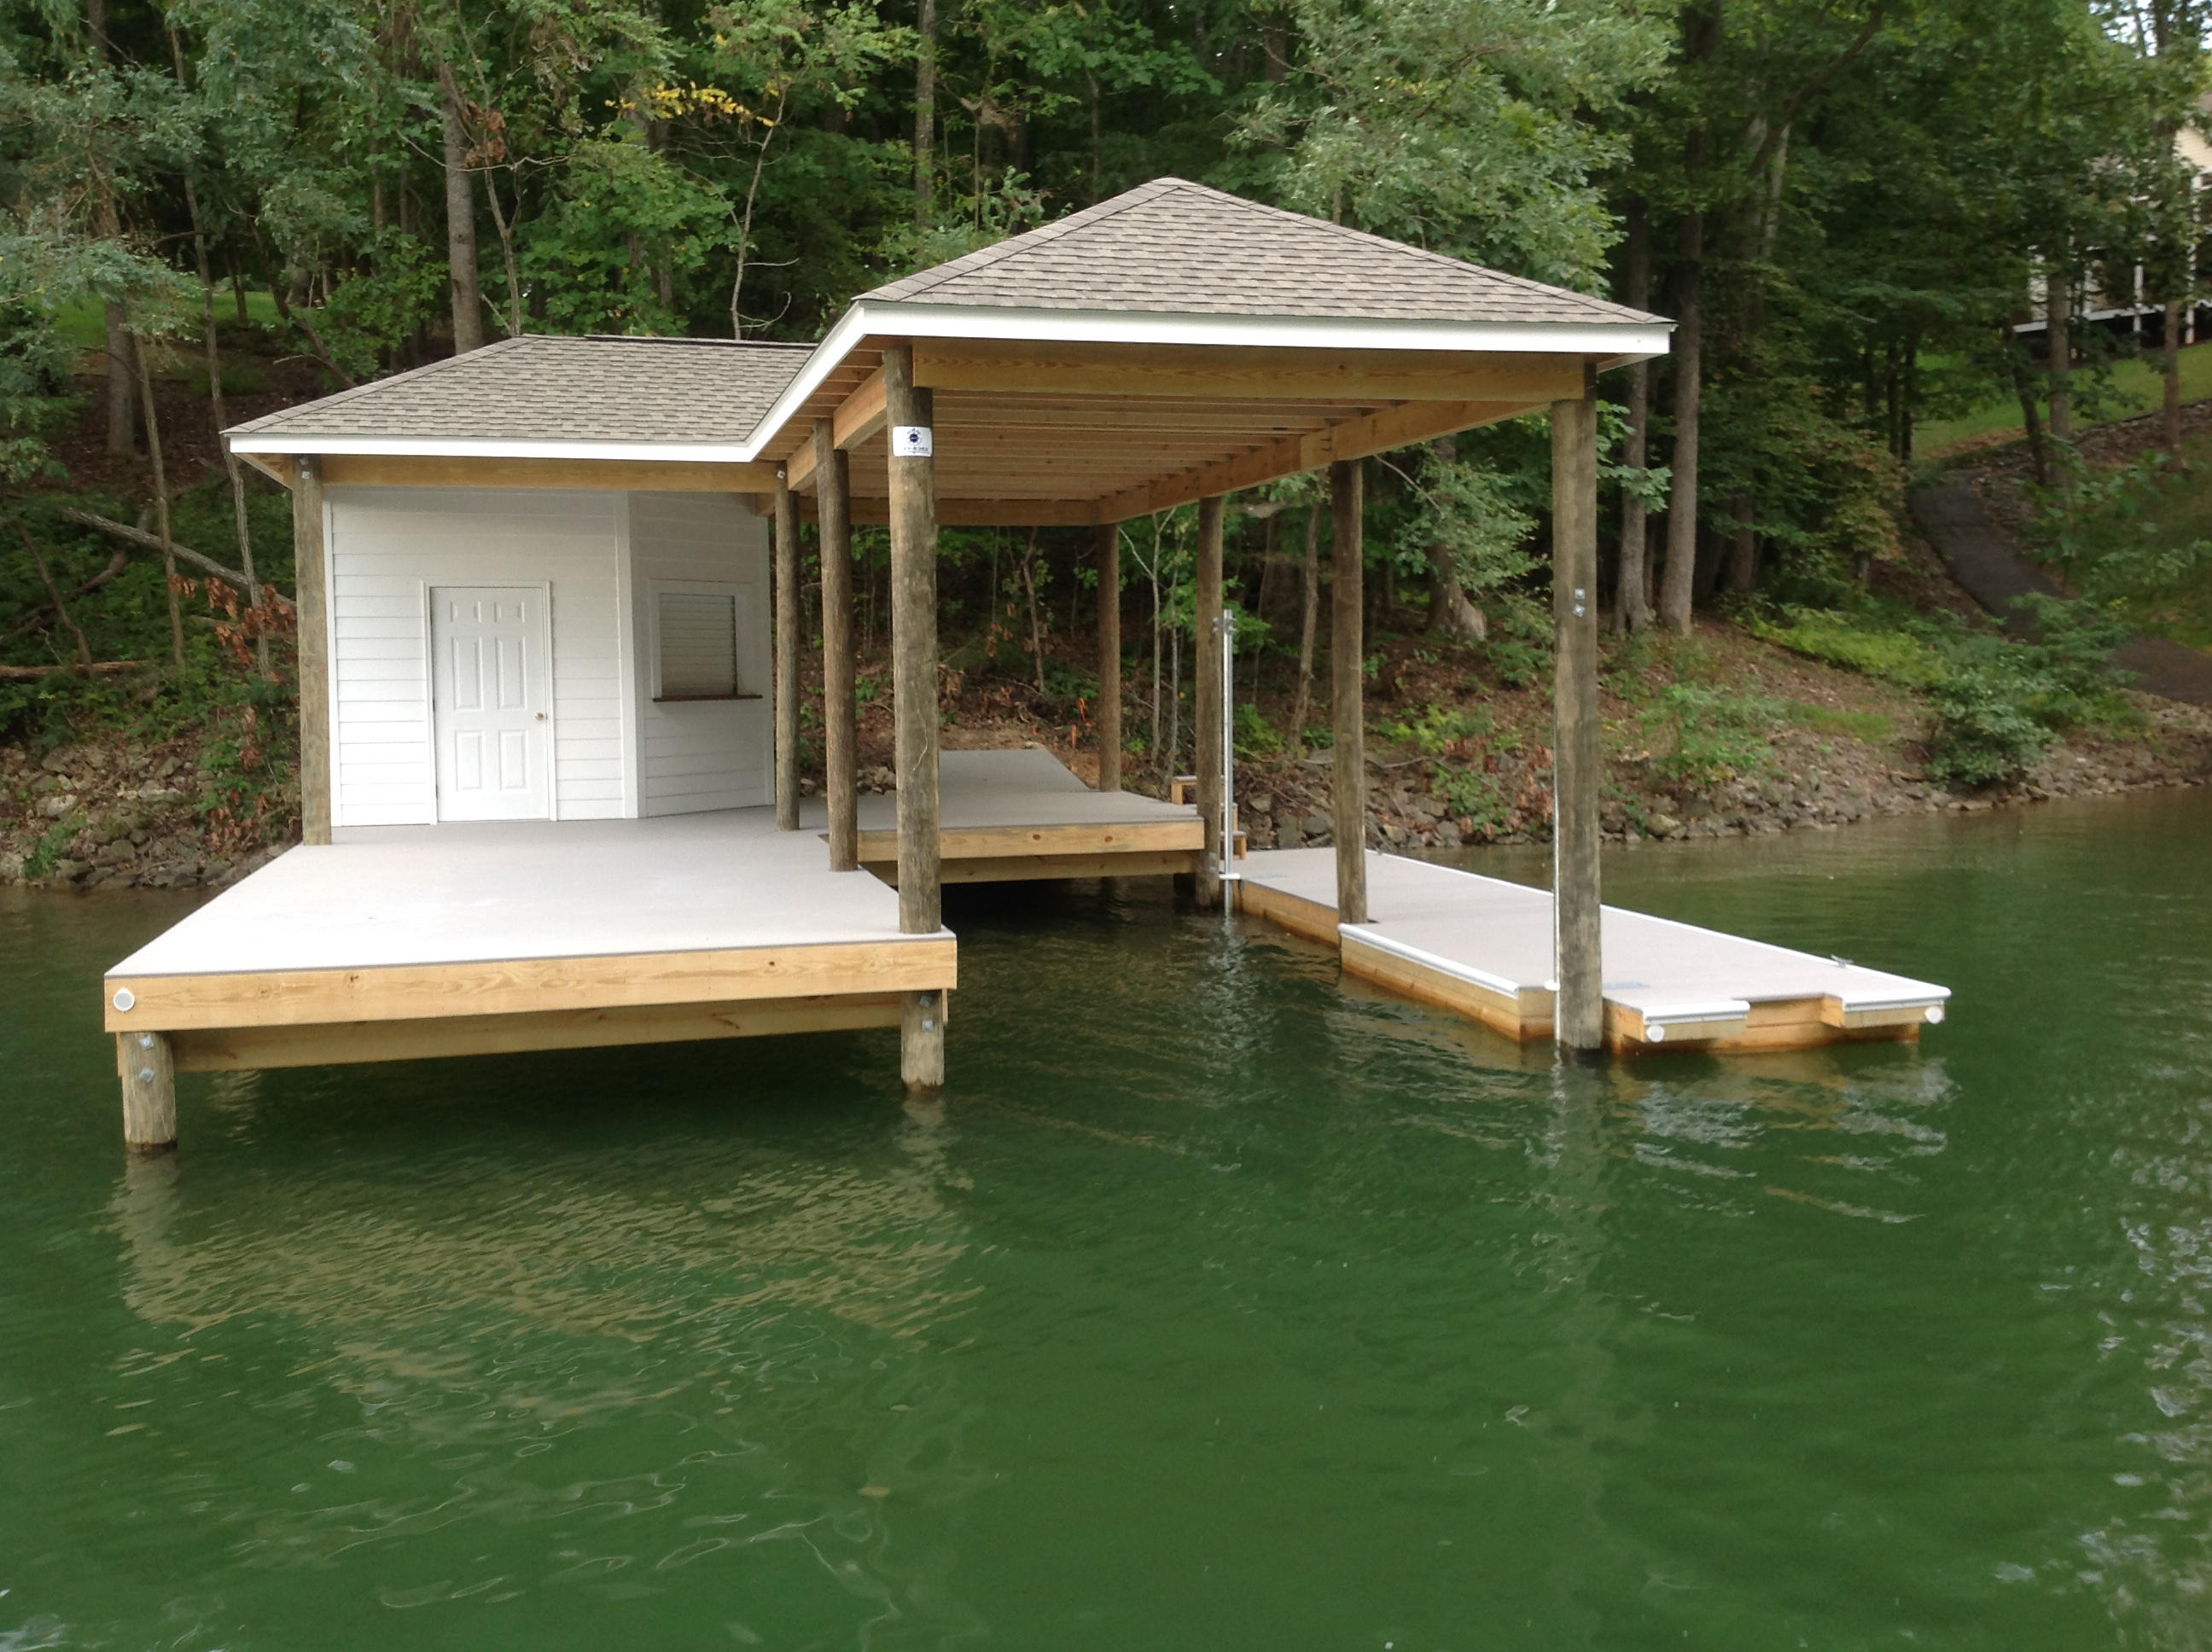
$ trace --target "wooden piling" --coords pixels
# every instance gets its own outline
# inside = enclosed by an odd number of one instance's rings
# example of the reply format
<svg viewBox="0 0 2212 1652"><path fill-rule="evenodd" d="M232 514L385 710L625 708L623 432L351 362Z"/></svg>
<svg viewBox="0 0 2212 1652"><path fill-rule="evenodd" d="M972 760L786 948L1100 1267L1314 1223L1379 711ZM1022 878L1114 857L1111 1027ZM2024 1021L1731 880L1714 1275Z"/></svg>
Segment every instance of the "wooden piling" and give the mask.
<svg viewBox="0 0 2212 1652"><path fill-rule="evenodd" d="M836 446L832 419L817 419L813 428L823 609L824 758L830 857L833 871L858 871L856 675L852 649L853 575L848 456Z"/></svg>
<svg viewBox="0 0 2212 1652"><path fill-rule="evenodd" d="M940 856L937 604L937 536L931 393L914 386L911 344L886 345L882 360L890 452L888 459L900 920L902 933L932 934L942 928ZM915 992L906 996L902 1021L902 1077L909 1089L939 1088L945 1080L943 994Z"/></svg>
<svg viewBox="0 0 2212 1652"><path fill-rule="evenodd" d="M1602 1047L1605 1029L1601 950L1600 832L1601 756L1597 642L1596 400L1594 394L1552 405L1553 483L1553 583L1555 628L1554 857L1556 980L1555 1040L1563 1050L1585 1052Z"/></svg>
<svg viewBox="0 0 2212 1652"><path fill-rule="evenodd" d="M1330 644L1334 769L1333 832L1336 859L1339 921L1357 924L1368 921L1365 848L1366 787L1364 742L1364 600L1363 474L1359 460L1337 460L1329 466L1333 533L1331 553L1332 601Z"/></svg>
<svg viewBox="0 0 2212 1652"><path fill-rule="evenodd" d="M125 1140L129 1150L140 1153L159 1153L174 1149L177 1140L173 1055L170 1039L160 1031L116 1034L118 1075L121 1084Z"/></svg>
<svg viewBox="0 0 2212 1652"><path fill-rule="evenodd" d="M1194 747L1195 798L1205 833L1205 848L1195 881L1196 902L1203 909L1218 909L1222 901L1220 823L1222 808L1222 684L1219 641L1215 630L1223 611L1223 548L1225 497L1214 495L1200 500L1194 583Z"/></svg>
<svg viewBox="0 0 2212 1652"><path fill-rule="evenodd" d="M1096 549L1098 563L1097 639L1099 687L1097 718L1099 759L1097 790L1106 792L1121 790L1122 751L1120 525L1101 523L1096 531Z"/></svg>
<svg viewBox="0 0 2212 1652"><path fill-rule="evenodd" d="M313 846L332 842L331 730L324 494L320 460L309 454L292 459L296 646L300 733L299 771L302 841Z"/></svg>
<svg viewBox="0 0 2212 1652"><path fill-rule="evenodd" d="M775 757L774 775L777 829L793 832L799 828L799 795L800 598L799 586L799 512L781 465L775 472L773 496L775 637L774 696Z"/></svg>

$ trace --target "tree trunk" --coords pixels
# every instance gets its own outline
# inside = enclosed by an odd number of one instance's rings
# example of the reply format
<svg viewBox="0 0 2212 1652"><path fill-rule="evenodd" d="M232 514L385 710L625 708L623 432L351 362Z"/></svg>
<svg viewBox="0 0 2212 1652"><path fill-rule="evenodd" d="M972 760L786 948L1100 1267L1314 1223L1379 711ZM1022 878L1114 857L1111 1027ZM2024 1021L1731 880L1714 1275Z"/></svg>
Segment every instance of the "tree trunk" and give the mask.
<svg viewBox="0 0 2212 1652"><path fill-rule="evenodd" d="M2008 323L2002 330L2002 345L2010 367L2016 397L2021 407L2035 480L2039 486L2049 486L2051 480L2050 458L2039 407L2031 369L2017 336Z"/></svg>
<svg viewBox="0 0 2212 1652"><path fill-rule="evenodd" d="M106 448L111 454L129 455L137 452L137 406L138 403L135 342L130 331L125 306L115 301L106 305L107 422Z"/></svg>
<svg viewBox="0 0 2212 1652"><path fill-rule="evenodd" d="M216 287L204 222L198 207L195 185L188 173L183 183L203 292L204 343L210 382L210 409L216 438L222 451L233 502L241 570L246 579L249 608L258 611L262 603L252 552L248 505L240 463L223 438L227 420L222 382L222 367L216 312ZM256 623L254 635L257 669L264 679L273 680L267 636ZM179 86L185 83L185 66L179 38L173 27L168 33Z"/></svg>
<svg viewBox="0 0 2212 1652"><path fill-rule="evenodd" d="M459 88L449 67L440 67L451 312L455 355L480 349L485 342L478 270L475 210L469 165L465 108Z"/></svg>
<svg viewBox="0 0 2212 1652"><path fill-rule="evenodd" d="M933 204L934 176L936 64L936 0L918 0L914 162L915 224L918 232L928 229Z"/></svg>
<svg viewBox="0 0 2212 1652"><path fill-rule="evenodd" d="M2071 440L2070 407L2070 288L2065 275L2054 264L2046 276L2047 369L2049 376L2049 428L2052 440L2063 445Z"/></svg>
<svg viewBox="0 0 2212 1652"><path fill-rule="evenodd" d="M1686 216L1682 233L1682 258L1675 337L1675 426L1665 563L1660 604L1661 622L1679 633L1690 631L1696 566L1698 495L1698 452L1702 363L1702 214L1693 210Z"/></svg>
<svg viewBox="0 0 2212 1652"><path fill-rule="evenodd" d="M155 486L159 534L162 547L167 608L175 668L181 673L185 663L184 631L178 588L179 583L171 531L169 501L150 372L143 352L135 352L149 459Z"/></svg>
<svg viewBox="0 0 2212 1652"><path fill-rule="evenodd" d="M1642 496L1632 488L1624 489L1616 583L1616 625L1622 631L1638 631L1650 625L1652 616L1647 596L1648 510ZM1649 206L1640 200L1632 203L1628 215L1624 276L1624 301L1631 309L1645 310L1650 303ZM1648 464L1650 403L1650 363L1638 361L1629 369L1623 465L1640 472Z"/></svg>
<svg viewBox="0 0 2212 1652"><path fill-rule="evenodd" d="M1428 548L1430 602L1426 629L1429 632L1459 641L1481 641L1486 639L1486 616L1467 596L1454 550L1448 544L1437 542ZM1431 441L1431 450L1440 464L1449 465L1456 460L1456 442L1449 435Z"/></svg>
<svg viewBox="0 0 2212 1652"><path fill-rule="evenodd" d="M2169 299L2164 306L2162 347L2164 391L2164 445L2170 454L2179 454L2182 439L2181 393L2179 346L2185 301L2179 299Z"/></svg>
<svg viewBox="0 0 2212 1652"><path fill-rule="evenodd" d="M1322 511L1318 502L1309 512L1306 527L1302 587L1302 614L1296 694L1290 730L1291 738L1303 749L1310 705L1319 604L1319 568L1318 547Z"/></svg>
<svg viewBox="0 0 2212 1652"><path fill-rule="evenodd" d="M1734 525L1726 575L1727 589L1739 594L1748 594L1756 588L1758 562L1758 541L1753 522L1753 499L1747 491L1738 491L1731 500L1731 514Z"/></svg>

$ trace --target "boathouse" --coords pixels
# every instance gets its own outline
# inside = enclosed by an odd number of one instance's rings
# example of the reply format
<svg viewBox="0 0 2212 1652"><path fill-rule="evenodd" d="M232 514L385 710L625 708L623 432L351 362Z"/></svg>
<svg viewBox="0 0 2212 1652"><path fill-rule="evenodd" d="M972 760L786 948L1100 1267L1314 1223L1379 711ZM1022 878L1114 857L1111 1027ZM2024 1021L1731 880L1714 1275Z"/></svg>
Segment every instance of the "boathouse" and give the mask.
<svg viewBox="0 0 2212 1652"><path fill-rule="evenodd" d="M1575 1049L1691 1041L1711 1048L1915 1034L1942 990L1868 972L1790 982L1787 1013L1760 1011L1757 961L1701 959L1694 988L1604 982L1597 872L1596 386L1601 372L1665 350L1667 321L1169 178L857 299L820 344L525 336L237 427L230 447L292 491L297 558L304 841L111 970L105 988L133 1145L174 1141L173 1072L896 1024L908 1084L939 1084L957 946L940 918L944 881L1189 872L1207 904L1245 882L1255 908L1310 932L1360 936L1368 974L1479 1015L1484 991L1516 1007L1483 1019ZM1370 912L1364 826L1360 460L1375 453L1537 411L1553 429L1557 729L1557 893L1468 923L1542 937L1510 981L1434 935L1391 941L1392 912ZM1326 469L1335 521L1330 637L1337 848L1321 860L1237 859L1219 674L1200 673L1196 798L1164 802L1120 788L1119 524L1172 506L1199 504L1199 635L1221 615L1223 501L1239 489ZM1101 576L1099 782L1089 787L1044 753L939 753L936 534L940 525L1086 527ZM851 538L854 524L888 524L891 545L896 793L862 801L855 775ZM803 801L798 789L800 524L814 523L820 558L826 797ZM1386 867L1377 893L1433 914L1435 896Z"/></svg>

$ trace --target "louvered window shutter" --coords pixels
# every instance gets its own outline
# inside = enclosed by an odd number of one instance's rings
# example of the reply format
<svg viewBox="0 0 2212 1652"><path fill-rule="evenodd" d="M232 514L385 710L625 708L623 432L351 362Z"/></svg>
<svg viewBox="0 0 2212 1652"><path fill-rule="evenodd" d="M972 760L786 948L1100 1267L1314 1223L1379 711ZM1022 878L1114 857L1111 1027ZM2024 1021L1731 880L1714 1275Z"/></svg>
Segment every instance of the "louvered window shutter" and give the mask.
<svg viewBox="0 0 2212 1652"><path fill-rule="evenodd" d="M737 639L738 598L733 594L663 591L658 596L659 698L667 699L725 697L738 695Z"/></svg>

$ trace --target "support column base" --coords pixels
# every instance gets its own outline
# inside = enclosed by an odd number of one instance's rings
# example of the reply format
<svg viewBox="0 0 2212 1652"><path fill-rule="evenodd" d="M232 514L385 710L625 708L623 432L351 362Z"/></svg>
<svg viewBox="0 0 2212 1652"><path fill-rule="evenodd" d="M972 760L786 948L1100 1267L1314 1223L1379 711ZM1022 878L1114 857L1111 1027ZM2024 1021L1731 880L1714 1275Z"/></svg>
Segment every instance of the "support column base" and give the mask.
<svg viewBox="0 0 2212 1652"><path fill-rule="evenodd" d="M169 1037L156 1031L115 1035L126 1148L135 1153L153 1155L175 1151L177 1137L173 1053Z"/></svg>
<svg viewBox="0 0 2212 1652"><path fill-rule="evenodd" d="M936 1090L945 1085L945 1031L948 999L945 993L932 991L903 993L901 1032L901 1077L908 1090Z"/></svg>

